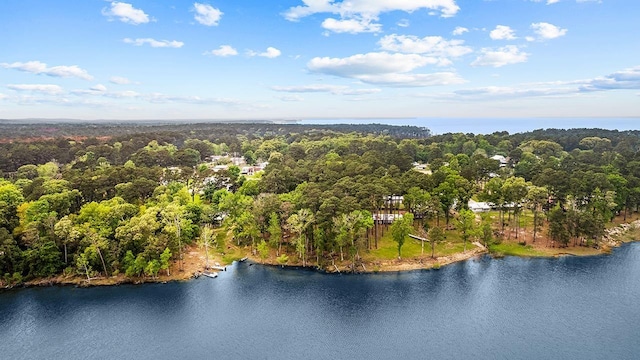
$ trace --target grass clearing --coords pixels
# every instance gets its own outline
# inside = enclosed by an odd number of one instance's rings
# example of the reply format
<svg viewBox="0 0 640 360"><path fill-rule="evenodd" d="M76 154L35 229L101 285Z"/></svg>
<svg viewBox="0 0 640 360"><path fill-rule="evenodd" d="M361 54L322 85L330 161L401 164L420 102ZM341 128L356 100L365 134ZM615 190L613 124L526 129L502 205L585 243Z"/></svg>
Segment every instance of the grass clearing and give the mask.
<svg viewBox="0 0 640 360"><path fill-rule="evenodd" d="M385 234L378 241L378 249L374 249L362 254L365 260L393 260L398 258L397 244L391 236L390 231L385 231ZM449 256L454 254L463 252L464 245L460 234L454 231L446 231L445 241L436 245L435 252L435 256ZM431 258L431 246L429 242L425 242L424 247L424 254L422 253L421 242L415 239L407 238L402 248L402 258L418 258L422 257L427 258ZM475 248L470 239L467 243L467 250Z"/></svg>
<svg viewBox="0 0 640 360"><path fill-rule="evenodd" d="M489 248L491 253L497 256L511 256L534 257L538 257L549 256L549 254L539 251L535 249L530 245L522 245L518 243L511 243L503 242L505 243L490 245Z"/></svg>

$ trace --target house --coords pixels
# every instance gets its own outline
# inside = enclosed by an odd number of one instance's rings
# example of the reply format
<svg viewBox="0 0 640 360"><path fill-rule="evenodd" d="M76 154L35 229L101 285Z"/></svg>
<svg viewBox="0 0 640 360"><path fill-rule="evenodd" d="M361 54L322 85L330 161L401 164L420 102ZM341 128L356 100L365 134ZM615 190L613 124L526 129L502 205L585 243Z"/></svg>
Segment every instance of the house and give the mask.
<svg viewBox="0 0 640 360"><path fill-rule="evenodd" d="M213 171L216 172L218 172L224 170L228 170L229 166L227 165L217 165L213 167Z"/></svg>
<svg viewBox="0 0 640 360"><path fill-rule="evenodd" d="M509 159L501 155L495 155L490 158L493 160L499 161L500 165L500 167L505 167L508 165L509 161Z"/></svg>
<svg viewBox="0 0 640 360"><path fill-rule="evenodd" d="M412 164L414 169L419 170L425 170L427 169L427 165L422 163L415 162Z"/></svg>
<svg viewBox="0 0 640 360"><path fill-rule="evenodd" d="M402 219L404 215L400 214L378 213L373 213L372 216L375 223L380 224L391 224L396 220Z"/></svg>
<svg viewBox="0 0 640 360"><path fill-rule="evenodd" d="M477 202L473 200L469 200L468 205L469 209L474 212L486 212L491 210L491 206L489 203L485 202Z"/></svg>

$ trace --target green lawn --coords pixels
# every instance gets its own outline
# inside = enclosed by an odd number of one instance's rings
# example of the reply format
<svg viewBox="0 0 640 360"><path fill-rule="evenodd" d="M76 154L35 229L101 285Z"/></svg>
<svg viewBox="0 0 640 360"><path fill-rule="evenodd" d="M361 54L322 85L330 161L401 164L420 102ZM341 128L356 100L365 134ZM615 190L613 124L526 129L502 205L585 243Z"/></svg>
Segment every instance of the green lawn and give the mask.
<svg viewBox="0 0 640 360"><path fill-rule="evenodd" d="M489 246L491 253L498 256L512 256L535 257L547 256L549 255L536 250L530 245L523 245L516 243L502 243L500 244L495 244Z"/></svg>
<svg viewBox="0 0 640 360"><path fill-rule="evenodd" d="M378 249L370 250L368 254L362 254L366 260L374 260L379 259L390 260L397 259L398 256L397 243L392 239L390 231L385 231L384 236L378 240ZM456 231L447 231L445 241L436 245L435 256L448 256L457 253L463 253L464 245L460 236ZM421 242L415 239L407 238L402 248L402 258L413 258L422 256L421 249ZM424 257L431 257L431 252L430 243L426 242L424 245ZM467 249L471 249L475 247L469 240L467 243Z"/></svg>

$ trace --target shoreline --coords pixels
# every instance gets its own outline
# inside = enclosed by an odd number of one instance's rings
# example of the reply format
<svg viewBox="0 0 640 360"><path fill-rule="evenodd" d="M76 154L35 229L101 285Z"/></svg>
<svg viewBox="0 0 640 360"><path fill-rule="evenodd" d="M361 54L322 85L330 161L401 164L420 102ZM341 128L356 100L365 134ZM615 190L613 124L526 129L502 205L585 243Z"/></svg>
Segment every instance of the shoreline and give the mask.
<svg viewBox="0 0 640 360"><path fill-rule="evenodd" d="M351 264L339 266L333 265L321 268L299 264L279 264L271 262L261 262L256 256L249 254L248 258L253 264L296 269L301 269L322 272L328 274L364 274L387 273L421 270L437 270L444 266L468 260L486 254L491 254L489 250L479 243L472 242L473 248L461 253L456 253L452 255L425 259L379 260L359 263L358 266L361 270L352 271ZM95 278L90 281L80 276L59 275L54 277L34 279L14 286L5 286L0 288L0 292L13 289L25 288L59 286L71 286L85 288L103 286L136 285L188 281L194 279L196 275L206 271L202 251L194 251L192 247L184 260L188 262L188 267L181 271L177 269L177 263L172 264L171 275L162 274L155 278L141 277L129 278L121 274L109 277ZM598 256L610 254L611 250L626 243L640 241L640 219L632 222L620 224L607 230L598 249L579 246L564 248L550 248L559 251L550 251L546 254L540 255L529 255L497 254L493 258L500 258L506 256L556 258L566 256ZM571 249L578 250L589 249L587 253L570 252ZM230 266L234 263L222 265Z"/></svg>

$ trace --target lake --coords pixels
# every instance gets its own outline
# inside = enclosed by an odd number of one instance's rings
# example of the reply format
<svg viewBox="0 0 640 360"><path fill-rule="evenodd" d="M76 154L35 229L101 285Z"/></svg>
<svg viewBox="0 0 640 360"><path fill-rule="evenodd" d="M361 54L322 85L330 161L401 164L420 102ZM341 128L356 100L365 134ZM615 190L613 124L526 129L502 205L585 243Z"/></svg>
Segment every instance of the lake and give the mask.
<svg viewBox="0 0 640 360"><path fill-rule="evenodd" d="M231 266L216 279L203 278L183 283L133 285L84 289L69 287L19 289L0 293L0 358L7 359L401 359L637 359L640 353L640 243L631 243L614 250L611 255L592 257L567 257L555 259L490 258L486 256L430 271L360 275L328 275L304 270L286 269L241 263Z"/></svg>

